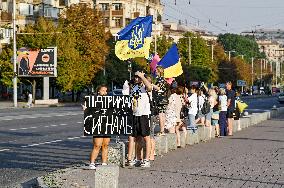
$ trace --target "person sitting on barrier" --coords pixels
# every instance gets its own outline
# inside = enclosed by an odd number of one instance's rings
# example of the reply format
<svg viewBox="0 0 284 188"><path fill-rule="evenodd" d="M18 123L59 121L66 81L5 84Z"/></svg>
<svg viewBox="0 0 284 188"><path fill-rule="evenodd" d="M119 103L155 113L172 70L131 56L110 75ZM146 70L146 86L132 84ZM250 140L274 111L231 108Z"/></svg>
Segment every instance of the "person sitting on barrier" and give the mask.
<svg viewBox="0 0 284 188"><path fill-rule="evenodd" d="M220 131L220 135L223 136L227 136L227 121L226 117L227 113L227 98L225 89L221 88L219 92L219 106L220 112L219 117Z"/></svg>
<svg viewBox="0 0 284 188"><path fill-rule="evenodd" d="M150 115L151 113L150 100L147 93L148 92L152 91L153 86L151 84L145 77L144 73L139 71L135 73L135 77L133 85L131 89L131 96L133 97L132 101L133 115L133 134L129 137L130 141L134 143L134 137L137 145L136 156L136 160L134 160L128 156L128 165L133 166L150 167L150 159L149 161L150 155L151 146L150 135ZM146 146L146 154L143 161L142 160L141 152L142 148L141 143L143 138ZM131 148L128 149L131 151Z"/></svg>
<svg viewBox="0 0 284 188"><path fill-rule="evenodd" d="M197 113L198 109L197 105L198 105L197 103L198 99L196 91L196 87L197 86L193 85L190 87L190 91L191 95L187 98L186 102L188 103L188 118L186 122L187 124L187 129L191 129L195 130L196 128L195 117Z"/></svg>
<svg viewBox="0 0 284 188"><path fill-rule="evenodd" d="M169 104L167 106L165 113L166 116L165 127L168 131L170 133L175 133L175 127L178 119L181 119L177 116L176 107L178 107L178 109L180 105L179 113L181 108L180 104L181 102L181 100L177 98L181 98L177 95L177 88L171 88L171 94L169 98Z"/></svg>
<svg viewBox="0 0 284 188"><path fill-rule="evenodd" d="M110 140L111 136L99 135L95 135L97 136L93 136L93 148L90 155L90 163L89 168L93 170L95 170L98 163L96 165L95 162L98 156L100 150L102 147L102 165L107 165L108 155L108 147ZM94 95L98 95L103 96L107 95L108 91L107 93L108 87L105 85L100 85L97 89L97 94ZM82 106L83 110L86 110L86 104L85 104L83 105Z"/></svg>

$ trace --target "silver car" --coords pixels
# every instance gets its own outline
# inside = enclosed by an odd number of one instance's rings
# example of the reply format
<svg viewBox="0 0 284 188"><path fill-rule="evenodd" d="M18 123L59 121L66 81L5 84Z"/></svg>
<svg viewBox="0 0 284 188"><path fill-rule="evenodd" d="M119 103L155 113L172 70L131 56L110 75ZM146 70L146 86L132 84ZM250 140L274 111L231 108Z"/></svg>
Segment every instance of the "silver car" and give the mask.
<svg viewBox="0 0 284 188"><path fill-rule="evenodd" d="M278 99L279 103L282 103L280 104L284 103L284 93L280 93L282 94L279 94Z"/></svg>

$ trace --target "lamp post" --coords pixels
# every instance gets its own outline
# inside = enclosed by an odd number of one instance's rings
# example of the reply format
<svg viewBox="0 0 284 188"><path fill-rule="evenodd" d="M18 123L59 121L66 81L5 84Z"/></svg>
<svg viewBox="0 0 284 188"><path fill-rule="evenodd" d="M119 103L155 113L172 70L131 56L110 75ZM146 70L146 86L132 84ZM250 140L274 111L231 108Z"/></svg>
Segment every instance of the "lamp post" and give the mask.
<svg viewBox="0 0 284 188"><path fill-rule="evenodd" d="M16 60L17 56L16 51L17 51L16 46L16 0L13 0L13 24L12 22L13 28L13 59L12 57L13 61L13 74L14 72L13 79L13 99L14 107L17 107L17 77Z"/></svg>

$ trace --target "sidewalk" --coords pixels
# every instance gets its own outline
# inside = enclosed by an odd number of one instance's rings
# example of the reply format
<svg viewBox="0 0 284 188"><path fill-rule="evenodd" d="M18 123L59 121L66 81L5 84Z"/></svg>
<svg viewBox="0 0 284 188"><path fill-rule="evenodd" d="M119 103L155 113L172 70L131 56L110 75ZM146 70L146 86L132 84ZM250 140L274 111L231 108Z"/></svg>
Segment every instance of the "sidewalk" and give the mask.
<svg viewBox="0 0 284 188"><path fill-rule="evenodd" d="M234 137L227 137L218 139L214 139L209 142L187 147L170 153L163 157L158 157L156 161L151 164L151 168L144 169L140 168L129 169L127 168L120 168L119 187L140 187L138 188L159 187L284 187L284 124L284 114L279 117L268 121L261 122L258 126L250 127L243 131L235 133Z"/></svg>

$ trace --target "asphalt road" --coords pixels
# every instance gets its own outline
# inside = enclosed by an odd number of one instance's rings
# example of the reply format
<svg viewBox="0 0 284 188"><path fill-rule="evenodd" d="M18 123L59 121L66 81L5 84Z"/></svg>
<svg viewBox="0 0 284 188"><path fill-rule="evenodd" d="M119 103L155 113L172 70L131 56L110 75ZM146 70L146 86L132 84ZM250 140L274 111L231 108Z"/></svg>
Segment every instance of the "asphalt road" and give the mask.
<svg viewBox="0 0 284 188"><path fill-rule="evenodd" d="M0 187L21 187L19 186L29 187L34 182L29 180L36 177L58 169L67 167L76 164L82 164L88 161L90 151L92 146L90 137L83 137L83 113L80 107L56 107L52 108L10 109L0 109ZM275 104L279 105L276 98L267 98L263 99L247 100L251 110L261 110L270 109Z"/></svg>
<svg viewBox="0 0 284 188"><path fill-rule="evenodd" d="M12 109L0 110L0 187L15 187L35 177L42 175L46 173L60 168L64 168L73 164L79 164L88 160L89 152L91 148L91 138L87 137L82 137L83 131L83 125L82 112L79 107L70 108L57 107L59 108L50 108Z"/></svg>

